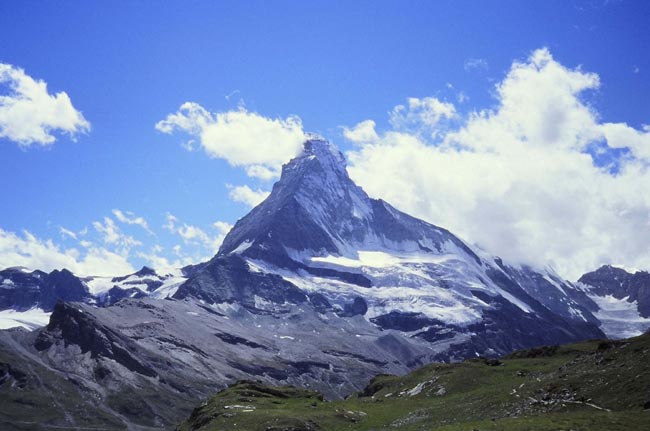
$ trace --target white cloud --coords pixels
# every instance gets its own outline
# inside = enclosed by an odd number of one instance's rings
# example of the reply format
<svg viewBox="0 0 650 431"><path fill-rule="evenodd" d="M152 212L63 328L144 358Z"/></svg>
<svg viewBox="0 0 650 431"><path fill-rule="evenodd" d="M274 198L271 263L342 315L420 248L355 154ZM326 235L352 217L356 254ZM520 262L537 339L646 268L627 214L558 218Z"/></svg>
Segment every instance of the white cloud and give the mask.
<svg viewBox="0 0 650 431"><path fill-rule="evenodd" d="M632 151L633 155L640 159L644 159L650 161L650 134L647 127L640 131L622 123L605 123L599 126L599 130L609 146L613 148L627 148Z"/></svg>
<svg viewBox="0 0 650 431"><path fill-rule="evenodd" d="M175 233L176 229L176 226L178 222L178 218L172 214L168 213L167 213L165 217L166 222L163 226L163 228L172 233Z"/></svg>
<svg viewBox="0 0 650 431"><path fill-rule="evenodd" d="M232 111L217 113L211 113L197 103L185 102L175 114L169 114L166 118L155 125L156 129L167 134L177 131L182 131L198 139L205 152L212 157L226 159L231 165L246 167L248 175L267 180L278 176L281 165L300 152L305 136L300 118L293 116L283 119L268 118L247 110L243 107Z"/></svg>
<svg viewBox="0 0 650 431"><path fill-rule="evenodd" d="M343 133L344 137L349 140L356 143L367 143L377 141L379 138L375 130L376 125L375 121L371 120L366 120L359 123L351 128L344 128Z"/></svg>
<svg viewBox="0 0 650 431"><path fill-rule="evenodd" d="M254 190L246 185L238 186L234 186L228 185L229 189L229 196L233 201L243 203L247 205L252 208L256 206L264 200L271 193L260 189Z"/></svg>
<svg viewBox="0 0 650 431"><path fill-rule="evenodd" d="M53 95L48 93L46 83L41 80L35 80L20 69L8 64L0 63L0 88L4 87L8 90L6 94L0 96L0 138L6 138L23 146L28 146L33 144L50 145L57 141L52 132L59 131L73 136L90 130L90 123L73 106L68 95L64 92L60 92Z"/></svg>
<svg viewBox="0 0 650 431"><path fill-rule="evenodd" d="M184 255L180 252L180 246L175 246L174 249L178 248L177 258L172 260L162 254L165 250L160 246L153 246L149 252L138 252L137 256L145 260L148 265L156 269L160 274L164 274L165 272L175 268L180 268L197 262L192 257Z"/></svg>
<svg viewBox="0 0 650 431"><path fill-rule="evenodd" d="M348 154L350 175L372 196L384 198L399 208L443 227L509 260L539 265L550 264L567 277L575 278L603 263L619 264L630 268L648 268L650 259L650 195L647 191L650 180L650 130L638 130L624 123L600 123L598 114L581 98L585 92L599 88L599 77L595 74L565 67L553 59L548 50L540 48L525 61L513 63L509 72L496 89L498 105L493 109L470 113L464 123L455 130L430 138L400 128L377 133L375 124L369 120L348 130L345 137L357 144L357 149ZM595 162L589 151L596 143L614 159L606 166ZM629 154L622 157L611 156L612 148L628 148ZM612 164L618 167L612 174Z"/></svg>
<svg viewBox="0 0 650 431"><path fill-rule="evenodd" d="M240 103L241 101L241 94L240 90L235 90L230 93L224 96L224 97L227 101L231 101L229 100L237 95L240 99Z"/></svg>
<svg viewBox="0 0 650 431"><path fill-rule="evenodd" d="M163 227L170 232L180 237L186 245L200 246L202 254L199 259L211 258L218 250L226 235L232 227L229 223L218 221L213 223L212 226L217 232L216 236L208 233L199 227L182 222L175 216L168 213L166 216L166 222ZM174 250L177 255L180 255L180 246Z"/></svg>
<svg viewBox="0 0 650 431"><path fill-rule="evenodd" d="M467 58L464 63L464 67L465 71L480 70L487 70L488 68L488 64L486 60L485 59L477 58Z"/></svg>
<svg viewBox="0 0 650 431"><path fill-rule="evenodd" d="M123 232L117 222L109 216L92 223L93 228L89 233L87 228L76 232L59 226L59 233L67 242L76 241L74 246L62 247L49 239L43 240L26 231L21 235L0 229L0 269L13 266L25 266L31 269L40 269L45 271L66 268L79 275L121 275L133 272L133 263L139 260L139 265L143 263L164 271L172 267L177 268L207 260L215 254L232 225L222 221L217 221L209 225L204 229L182 222L172 214L167 214L163 228L182 241L184 245L176 244L167 251L159 244L147 245L148 252L141 241ZM128 225L135 225L145 228L157 238L144 219L129 212L113 210L115 217Z"/></svg>
<svg viewBox="0 0 650 431"><path fill-rule="evenodd" d="M279 177L281 173L281 169L280 166L275 166L271 167L262 165L251 165L246 168L246 172L249 177L257 178L264 181L270 181Z"/></svg>
<svg viewBox="0 0 650 431"><path fill-rule="evenodd" d="M122 211L118 209L113 209L112 212L117 219L119 221L126 224L132 225L136 225L142 227L143 229L151 234L153 233L149 227L148 223L143 217L137 216L133 213L128 211Z"/></svg>
<svg viewBox="0 0 650 431"><path fill-rule="evenodd" d="M197 240L206 244L211 243L211 241L207 234L201 229L195 226L185 224L177 229L177 233L187 242L189 242Z"/></svg>
<svg viewBox="0 0 650 431"><path fill-rule="evenodd" d="M455 107L450 103L443 102L434 97L426 97L421 99L417 98L407 98L407 105L397 105L390 113L389 121L392 127L396 130L407 130L415 132L420 131L434 131L442 120L454 118L456 114Z"/></svg>
<svg viewBox="0 0 650 431"><path fill-rule="evenodd" d="M49 272L53 270L66 268L77 274L84 275L110 275L125 274L133 272L133 268L125 257L103 248L91 247L83 253L74 248L63 249L56 245L50 240L43 240L36 237L28 231L24 231L22 236L15 233L6 231L0 228L0 268L15 266L22 266L32 269L38 269Z"/></svg>
<svg viewBox="0 0 650 431"><path fill-rule="evenodd" d="M233 226L229 223L221 221L217 221L213 223L213 226L220 234L225 235L231 230Z"/></svg>
<svg viewBox="0 0 650 431"><path fill-rule="evenodd" d="M93 222L93 226L97 232L103 236L104 243L119 247L122 251L122 254L128 254L128 251L133 247L141 245L143 244L131 236L124 234L121 230L110 217L104 217L104 223L97 221Z"/></svg>
<svg viewBox="0 0 650 431"><path fill-rule="evenodd" d="M65 237L66 236L75 240L77 239L77 234L74 232L61 226L60 227L60 231L61 235Z"/></svg>

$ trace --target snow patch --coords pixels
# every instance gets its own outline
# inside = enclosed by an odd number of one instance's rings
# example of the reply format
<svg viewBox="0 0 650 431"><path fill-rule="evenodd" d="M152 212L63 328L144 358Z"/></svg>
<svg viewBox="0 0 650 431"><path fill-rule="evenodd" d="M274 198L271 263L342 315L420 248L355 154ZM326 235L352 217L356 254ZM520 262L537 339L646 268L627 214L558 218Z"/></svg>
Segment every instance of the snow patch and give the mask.
<svg viewBox="0 0 650 431"><path fill-rule="evenodd" d="M428 382L422 382L418 384L413 388L406 392L406 394L412 397L413 396L415 396L421 393L427 383L430 383Z"/></svg>
<svg viewBox="0 0 650 431"><path fill-rule="evenodd" d="M638 309L637 302L628 302L627 298L619 299L611 295L601 296L591 294L587 295L601 308L594 314L601 322L601 330L610 338L618 339L623 338L627 338L640 335L650 328L650 318L644 318L640 316Z"/></svg>
<svg viewBox="0 0 650 431"><path fill-rule="evenodd" d="M240 254L249 248L253 243L253 242L249 240L245 240L247 241L244 241L240 244L231 252L228 254Z"/></svg>
<svg viewBox="0 0 650 431"><path fill-rule="evenodd" d="M83 280L88 289L89 293L94 296L97 296L110 290L116 283L112 282L112 277L90 277Z"/></svg>
<svg viewBox="0 0 650 431"><path fill-rule="evenodd" d="M170 274L168 277L162 280L163 284L150 294L150 297L160 299L170 298L175 294L179 287L187 278L181 275L174 274Z"/></svg>
<svg viewBox="0 0 650 431"><path fill-rule="evenodd" d="M440 255L429 253L409 253L399 254L389 253L385 251L357 251L357 259L349 257L331 255L319 257L321 256L310 257L311 262L320 263L327 263L344 267L353 268L369 267L374 268L384 268L400 264L411 263L430 263L439 264L451 259L457 259L457 256L449 255Z"/></svg>
<svg viewBox="0 0 650 431"><path fill-rule="evenodd" d="M38 308L33 308L26 311L18 311L11 309L0 311L0 329L6 329L16 327L22 327L30 331L47 325L49 323L50 313Z"/></svg>

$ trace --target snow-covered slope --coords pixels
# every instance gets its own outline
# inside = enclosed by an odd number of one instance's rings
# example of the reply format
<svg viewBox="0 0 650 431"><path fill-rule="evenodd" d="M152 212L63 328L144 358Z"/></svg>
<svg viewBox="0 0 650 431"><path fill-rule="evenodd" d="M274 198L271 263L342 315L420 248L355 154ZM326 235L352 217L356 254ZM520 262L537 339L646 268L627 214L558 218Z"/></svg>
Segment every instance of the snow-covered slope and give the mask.
<svg viewBox="0 0 650 431"><path fill-rule="evenodd" d="M125 276L115 277L85 277L82 279L97 304L105 306L110 305L124 298L137 298L152 297L162 299L173 295L180 284L185 281L187 277L183 273L183 269L168 269L164 271L162 275L155 270L146 266L136 272Z"/></svg>
<svg viewBox="0 0 650 431"><path fill-rule="evenodd" d="M0 311L0 329L5 329L17 327L21 327L26 329L31 330L47 325L51 313L50 313L38 308L34 308L23 311L17 311L13 309L8 309Z"/></svg>
<svg viewBox="0 0 650 431"><path fill-rule="evenodd" d="M360 315L380 328L399 330L407 336L433 341L453 333L472 333L475 337L467 348L482 354L493 354L538 343L562 342L600 336L598 313L601 308L585 291L562 279L551 270L508 264L463 241L447 230L407 215L381 200L372 199L348 177L344 156L330 143L321 139L310 139L305 143L303 153L283 166L281 179L275 184L269 197L238 222L227 236L215 259L190 269L159 273L147 266L134 274L118 277L78 277L65 270L46 273L16 269L1 271L0 310L25 311L37 307L49 313L57 299L109 306L124 298L194 298L210 303L237 303L251 309L273 311L287 304L308 303L317 310L334 312L341 316ZM481 335L486 332L500 334L487 344Z"/></svg>
<svg viewBox="0 0 650 431"><path fill-rule="evenodd" d="M150 297L164 299L174 294L177 289L187 278L181 269L165 271L163 276L152 269L144 266L140 271L125 276L111 277L78 276L66 270L55 270L50 273L19 267L14 267L0 271L0 329L15 327L22 327L32 329L46 325L51 312L58 300L83 302L100 306L109 306L124 298L137 298Z"/></svg>
<svg viewBox="0 0 650 431"><path fill-rule="evenodd" d="M635 273L630 273L620 268L604 265L598 269L582 276L578 282L579 288L585 292L591 300L597 304L598 308L595 314L601 323L601 328L609 338L623 338L638 335L650 329L650 274L642 270Z"/></svg>
<svg viewBox="0 0 650 431"><path fill-rule="evenodd" d="M321 295L338 313L349 314L354 310L381 327L402 328L412 336L418 335L432 340L454 331L471 331L489 321L503 333L500 347L483 345L483 355L525 342L522 333L534 333L530 340L556 341L603 335L596 329L598 321L592 312L598 308L584 293L549 270L535 270L529 267L510 266L478 249L474 249L448 231L403 213L383 201L372 199L348 177L343 156L331 143L313 138L305 144L303 153L284 166L280 181L275 184L269 197L238 222L225 239L218 256L236 256L246 261L251 271L280 276L305 292ZM544 334L535 333L537 324L545 327ZM522 326L514 329L510 327L513 321Z"/></svg>
<svg viewBox="0 0 650 431"><path fill-rule="evenodd" d="M641 316L638 309L637 301L628 302L629 297L619 299L611 295L606 295L602 296L594 294L589 297L596 302L599 308L595 315L600 321L602 330L609 338L618 339L627 338L640 335L650 329L650 318Z"/></svg>
<svg viewBox="0 0 650 431"><path fill-rule="evenodd" d="M295 268L310 266L308 262L301 262L301 258L341 256L357 259L359 251L381 251L409 253L420 252L432 252L443 253L445 248L453 247L460 249L472 260L479 260L465 244L446 230L429 224L400 212L384 201L372 199L348 177L344 156L331 143L315 139L306 142L303 153L283 167L281 179L275 184L269 197L238 222L225 239L219 251L220 255L235 253L255 258L261 258L280 265Z"/></svg>

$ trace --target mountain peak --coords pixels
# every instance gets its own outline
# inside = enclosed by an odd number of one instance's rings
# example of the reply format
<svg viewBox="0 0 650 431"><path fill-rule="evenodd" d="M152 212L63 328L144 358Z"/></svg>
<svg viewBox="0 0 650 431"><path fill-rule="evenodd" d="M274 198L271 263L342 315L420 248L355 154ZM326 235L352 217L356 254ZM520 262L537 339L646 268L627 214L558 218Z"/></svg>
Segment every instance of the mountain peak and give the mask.
<svg viewBox="0 0 650 431"><path fill-rule="evenodd" d="M283 166L281 179L278 184L283 185L300 182L305 177L321 177L319 182L323 185L334 186L333 182L349 181L346 169L346 161L344 156L335 145L321 137L316 135L310 134L304 143L302 152Z"/></svg>
<svg viewBox="0 0 650 431"><path fill-rule="evenodd" d="M150 267L145 265L140 270L135 273L135 275L142 276L150 276L157 275L155 270L154 269Z"/></svg>
<svg viewBox="0 0 650 431"><path fill-rule="evenodd" d="M321 137L312 134L303 144L303 150L302 157L315 157L323 161L328 160L334 161L338 165L345 167L346 163L343 155L335 145Z"/></svg>
<svg viewBox="0 0 650 431"><path fill-rule="evenodd" d="M463 243L447 231L402 213L381 200L372 199L348 176L344 157L337 147L321 137L310 136L304 144L303 152L283 166L281 178L274 186L270 196L248 214L238 221L226 237L219 251L218 255L238 254L249 258L266 261L280 267L291 268L310 266L312 257L334 255L355 257L360 250L370 251L429 252L441 253L447 242L453 243L477 259Z"/></svg>
<svg viewBox="0 0 650 431"><path fill-rule="evenodd" d="M308 139L304 142L302 152L283 166L280 180L274 185L270 196L237 223L225 239L218 254L240 253L246 250L248 255L255 249L270 251L282 254L285 247L295 250L326 250L330 252L337 252L338 248L335 243L341 240L335 232L344 218L349 218L343 207L349 206L351 199L359 206L368 207L369 199L363 190L354 184L347 174L344 156L337 147L323 138L315 135L308 135Z"/></svg>

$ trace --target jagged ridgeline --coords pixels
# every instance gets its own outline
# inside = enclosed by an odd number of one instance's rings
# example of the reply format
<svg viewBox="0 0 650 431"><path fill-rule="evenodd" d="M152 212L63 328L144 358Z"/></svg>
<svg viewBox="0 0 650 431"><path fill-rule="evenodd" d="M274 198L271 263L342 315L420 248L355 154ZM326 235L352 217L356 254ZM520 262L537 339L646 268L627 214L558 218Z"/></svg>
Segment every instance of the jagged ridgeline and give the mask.
<svg viewBox="0 0 650 431"><path fill-rule="evenodd" d="M49 324L32 332L18 328L0 332L0 427L29 428L41 423L51 427L164 428L180 422L200 402L232 382L251 379L272 385L290 385L320 392L327 399L340 399L363 388L378 374L402 375L423 365L479 357L495 358L521 348L640 333L650 322L638 314L637 303L618 296L613 303L607 289L566 281L550 270L510 264L467 243L446 230L410 216L383 201L370 198L347 174L344 157L335 146L321 139L309 139L301 154L286 164L269 197L236 223L218 252L210 261L164 273L148 268L126 276L100 277L57 271L50 274L18 267L0 271L0 311L32 328L38 325L28 318L38 308L39 318L50 313ZM623 322L605 307L623 304L631 317Z"/></svg>

